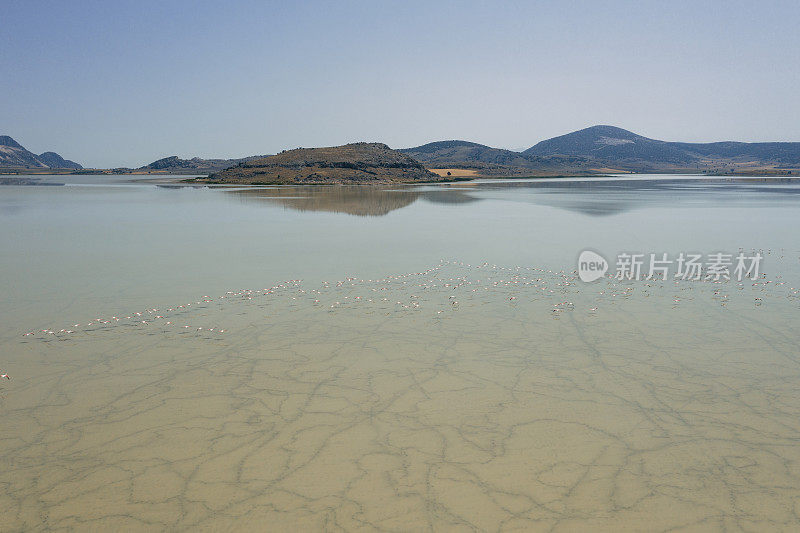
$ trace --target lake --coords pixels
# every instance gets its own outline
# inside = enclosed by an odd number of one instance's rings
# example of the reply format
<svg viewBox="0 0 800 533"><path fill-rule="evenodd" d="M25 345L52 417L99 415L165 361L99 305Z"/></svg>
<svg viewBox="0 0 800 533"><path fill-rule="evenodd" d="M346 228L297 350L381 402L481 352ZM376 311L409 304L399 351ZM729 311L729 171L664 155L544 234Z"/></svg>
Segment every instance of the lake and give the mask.
<svg viewBox="0 0 800 533"><path fill-rule="evenodd" d="M37 176L38 185L0 185L0 317L0 370L11 377L0 382L0 486L4 530L56 529L488 530L796 530L800 522L800 180L760 178L716 179L652 175L581 179L498 180L397 187L299 187L213 188L177 185L164 178L120 176ZM758 275L738 281L734 275L691 279L615 275L621 254L640 255L646 272L651 254L673 260L683 254L761 257ZM578 256L590 249L609 262L607 274L591 284L580 280Z"/></svg>

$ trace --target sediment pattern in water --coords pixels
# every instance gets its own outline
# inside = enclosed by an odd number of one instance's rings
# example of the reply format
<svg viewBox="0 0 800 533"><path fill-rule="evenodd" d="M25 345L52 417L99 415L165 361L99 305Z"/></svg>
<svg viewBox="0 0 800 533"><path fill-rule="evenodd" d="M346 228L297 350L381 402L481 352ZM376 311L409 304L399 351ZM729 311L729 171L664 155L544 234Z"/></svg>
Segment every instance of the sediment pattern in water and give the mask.
<svg viewBox="0 0 800 533"><path fill-rule="evenodd" d="M585 286L572 273L446 262L425 271L371 279L352 278L308 287L297 279L261 289L238 290L176 305L81 319L75 316L56 326L32 325L2 363L12 378L1 385L0 500L4 530L75 528L337 530L667 530L671 529L794 530L800 526L800 367L797 290L777 280L737 283L605 280Z"/></svg>

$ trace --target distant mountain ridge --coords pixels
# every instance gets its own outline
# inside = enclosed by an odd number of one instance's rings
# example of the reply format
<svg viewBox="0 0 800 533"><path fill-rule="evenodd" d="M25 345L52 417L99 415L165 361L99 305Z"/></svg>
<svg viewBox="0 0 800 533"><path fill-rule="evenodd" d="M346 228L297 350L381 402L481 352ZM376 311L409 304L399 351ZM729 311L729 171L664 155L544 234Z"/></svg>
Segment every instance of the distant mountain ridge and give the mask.
<svg viewBox="0 0 800 533"><path fill-rule="evenodd" d="M475 177L585 175L620 172L702 173L718 175L733 174L800 175L800 142L740 142L728 141L705 143L672 142L649 138L615 126L597 125L541 141L526 150L514 151L463 140L435 141L415 147L393 150L380 143L355 143L338 147L308 149L316 152L285 151L275 156L260 155L230 159L215 159L166 157L136 169L120 168L103 171L129 173L220 174L232 179L237 172L241 180L260 171L269 179L311 182L315 179L354 180L356 175L368 183L371 164L380 170L388 181L417 181L431 169L440 177ZM12 172L47 173L48 169L67 171L82 171L82 166L53 152L33 154L9 136L3 134L0 138L0 169ZM298 162L283 161L286 153L311 157L307 164L318 169L344 168L349 164L356 165L346 177L343 172L327 170L303 175ZM281 165L294 171L272 175L272 170Z"/></svg>
<svg viewBox="0 0 800 533"><path fill-rule="evenodd" d="M527 156L572 155L586 157L600 161L631 166L648 165L683 165L694 166L716 160L722 164L725 160L732 160L727 164L752 162L768 165L800 165L800 142L766 142L752 143L728 141L724 142L700 143L671 142L651 139L614 126L601 125L591 127L540 142L522 153Z"/></svg>
<svg viewBox="0 0 800 533"><path fill-rule="evenodd" d="M800 170L800 142L767 142L751 143L730 141L707 143L674 142L651 139L615 126L597 125L542 141L522 152L500 149L466 141L440 141L401 150L425 163L430 168L477 168L483 175L496 175L505 173L509 175L558 173L641 172L686 172L733 173L737 172L784 173Z"/></svg>
<svg viewBox="0 0 800 533"><path fill-rule="evenodd" d="M0 138L0 168L19 169L44 169L48 168L61 169L83 169L81 165L73 161L65 159L55 152L45 152L39 155L33 153L26 149L11 137L3 134Z"/></svg>

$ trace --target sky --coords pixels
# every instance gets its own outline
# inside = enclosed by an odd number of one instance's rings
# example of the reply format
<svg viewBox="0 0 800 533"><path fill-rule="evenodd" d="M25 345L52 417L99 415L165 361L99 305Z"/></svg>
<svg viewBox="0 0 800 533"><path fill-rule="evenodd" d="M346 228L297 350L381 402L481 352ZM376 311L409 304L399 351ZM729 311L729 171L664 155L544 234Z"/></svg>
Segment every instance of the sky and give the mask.
<svg viewBox="0 0 800 533"><path fill-rule="evenodd" d="M10 135L32 152L55 151L88 167L141 166L165 156L229 158L272 153L291 148L336 145L357 141L379 141L399 149L437 140L462 139L510 149L525 149L544 139L596 124L616 125L648 137L676 141L800 141L800 3L795 1L651 1L403 2L131 1L72 1L0 0L0 134Z"/></svg>

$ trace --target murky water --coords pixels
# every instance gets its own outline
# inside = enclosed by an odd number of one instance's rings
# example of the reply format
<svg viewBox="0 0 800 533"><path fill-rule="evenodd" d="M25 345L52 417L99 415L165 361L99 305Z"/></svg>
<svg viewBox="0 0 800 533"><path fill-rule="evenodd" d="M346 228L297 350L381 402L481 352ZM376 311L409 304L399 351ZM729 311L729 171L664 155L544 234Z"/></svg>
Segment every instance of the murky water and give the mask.
<svg viewBox="0 0 800 533"><path fill-rule="evenodd" d="M3 528L318 530L795 530L800 524L800 274L800 249L794 233L800 218L800 188L791 182L700 183L692 180L610 180L589 188L584 182L513 181L389 190L354 188L177 189L83 178L66 187L0 187L2 301L0 305L0 369L12 377L0 384ZM588 247L611 258L621 251L670 252L763 251L765 276L755 281L602 280L586 285L574 273L577 254Z"/></svg>

